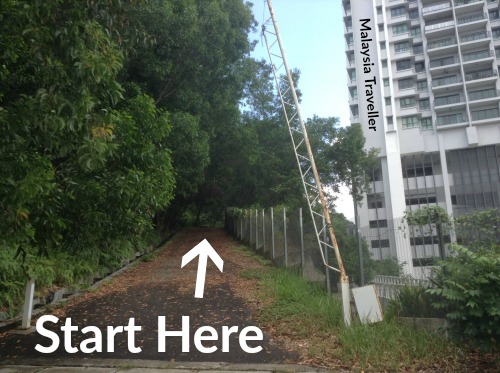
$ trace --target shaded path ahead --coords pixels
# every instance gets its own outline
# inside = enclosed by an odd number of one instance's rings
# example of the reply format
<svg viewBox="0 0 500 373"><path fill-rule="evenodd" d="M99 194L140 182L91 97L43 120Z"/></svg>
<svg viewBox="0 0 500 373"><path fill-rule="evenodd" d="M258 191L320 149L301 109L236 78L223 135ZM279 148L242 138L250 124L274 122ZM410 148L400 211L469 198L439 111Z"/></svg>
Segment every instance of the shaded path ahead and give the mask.
<svg viewBox="0 0 500 373"><path fill-rule="evenodd" d="M50 365L69 358L128 359L147 359L169 361L213 361L239 363L257 363L293 361L294 356L277 348L264 334L264 341L248 342L249 347L260 345L264 348L259 353L249 354L241 349L237 336L244 326L254 325L249 310L235 292L239 271L244 268L246 259L229 248L235 243L222 229L197 229L181 232L152 262L142 262L121 274L95 291L84 294L52 313L59 318L59 324L45 323L45 327L59 334L60 344L57 350L49 354L43 354L35 350L37 343L48 348L52 341L36 332L25 335L6 333L0 336L0 361L18 363L40 358L50 359ZM194 260L181 269L181 257L206 237L224 261L224 273L220 272L209 259L203 299L194 298L198 259ZM102 331L102 351L86 355L80 351L70 354L65 351L64 333L59 329L68 317L73 325L79 327L79 331L72 334L71 344L79 349L81 340L95 337L93 332L82 334L80 330L86 326L96 326ZM166 352L158 352L158 316L165 316L166 331L180 331L182 327L182 316L190 316L190 352L182 352L181 337L166 337ZM135 345L143 350L138 353L130 353L128 347L127 332L115 334L115 352L107 352L107 326L127 326L130 318L135 318L135 325L143 328L135 333ZM219 333L219 341L203 341L204 347L217 346L217 352L201 354L193 344L193 334L202 325L212 326ZM223 326L238 326L238 333L230 335L229 352L222 352L221 331ZM89 343L87 347L92 348L95 344Z"/></svg>

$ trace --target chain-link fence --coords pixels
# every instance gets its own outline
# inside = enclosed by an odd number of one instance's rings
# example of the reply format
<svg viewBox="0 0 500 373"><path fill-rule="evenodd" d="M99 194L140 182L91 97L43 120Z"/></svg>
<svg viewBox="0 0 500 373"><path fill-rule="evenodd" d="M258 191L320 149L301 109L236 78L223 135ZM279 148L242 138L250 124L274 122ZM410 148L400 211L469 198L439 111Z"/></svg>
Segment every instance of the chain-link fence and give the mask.
<svg viewBox="0 0 500 373"><path fill-rule="evenodd" d="M288 268L301 272L304 278L312 282L323 284L329 292L336 290L338 279L336 273L325 266L323 262L313 223L308 216L304 216L302 209L290 211L283 208L279 209L270 208L261 210L255 209L242 210L238 209L229 209L226 213L225 229L239 240L271 260L276 266ZM329 248L323 247L322 250L328 264L334 267L337 266L333 251ZM325 229L324 241L329 242Z"/></svg>

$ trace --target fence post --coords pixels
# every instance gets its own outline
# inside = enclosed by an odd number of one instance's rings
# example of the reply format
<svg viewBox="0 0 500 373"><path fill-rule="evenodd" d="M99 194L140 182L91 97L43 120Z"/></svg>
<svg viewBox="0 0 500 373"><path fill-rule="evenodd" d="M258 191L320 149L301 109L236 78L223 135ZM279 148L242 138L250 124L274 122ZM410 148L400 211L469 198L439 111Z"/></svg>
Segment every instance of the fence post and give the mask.
<svg viewBox="0 0 500 373"><path fill-rule="evenodd" d="M323 245L324 249L324 254L326 263L328 263L328 246L326 245L327 241L327 236L326 231L327 233L325 217L323 214L322 218L323 234L323 240L325 244ZM326 283L327 293L330 294L331 292L330 282L329 273L329 268L325 266L326 273Z"/></svg>
<svg viewBox="0 0 500 373"><path fill-rule="evenodd" d="M286 208L283 209L284 233L284 242L285 260L285 267L288 267L288 253L287 248L288 250L287 243L287 233L286 214Z"/></svg>
<svg viewBox="0 0 500 373"><path fill-rule="evenodd" d="M274 222L274 210L272 206L271 208L271 227L272 245L272 257L273 261L275 257L275 241Z"/></svg>
<svg viewBox="0 0 500 373"><path fill-rule="evenodd" d="M262 209L262 227L263 245L263 255L265 256L266 247L265 226L265 209Z"/></svg>
<svg viewBox="0 0 500 373"><path fill-rule="evenodd" d="M33 306L33 302L35 283L34 279L30 279L27 283L25 290L25 298L23 310L23 316L22 320L21 329L29 329L31 326L31 321Z"/></svg>
<svg viewBox="0 0 500 373"><path fill-rule="evenodd" d="M249 238L248 236L249 242L249 246L251 249L252 245L252 237L253 239L252 230L252 224L251 213L251 209L248 210L249 229Z"/></svg>
<svg viewBox="0 0 500 373"><path fill-rule="evenodd" d="M258 234L259 230L258 217L258 211L256 208L255 213L255 228L256 226L255 233L255 249L257 252L258 248Z"/></svg>
<svg viewBox="0 0 500 373"><path fill-rule="evenodd" d="M302 274L304 273L305 259L304 248L304 244L303 225L303 221L302 208L299 208L299 220L300 234L300 238L301 258L301 270Z"/></svg>

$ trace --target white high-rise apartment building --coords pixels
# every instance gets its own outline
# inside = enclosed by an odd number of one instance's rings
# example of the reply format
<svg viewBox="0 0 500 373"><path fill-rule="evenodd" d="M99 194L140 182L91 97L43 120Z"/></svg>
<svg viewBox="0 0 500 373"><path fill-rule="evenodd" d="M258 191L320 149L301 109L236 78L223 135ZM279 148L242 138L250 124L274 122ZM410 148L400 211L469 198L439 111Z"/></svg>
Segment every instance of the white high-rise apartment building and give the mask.
<svg viewBox="0 0 500 373"><path fill-rule="evenodd" d="M352 123L361 123L365 135L367 148L380 148L380 168L372 173L372 192L365 196L359 212L360 225L376 259L394 256L407 263L404 271L417 277L425 273L429 258L440 256L433 237L419 237L398 228L398 224L405 211L429 205L439 205L455 216L469 210L500 207L500 84L499 77L500 53L500 18L499 0L343 0L349 97Z"/></svg>

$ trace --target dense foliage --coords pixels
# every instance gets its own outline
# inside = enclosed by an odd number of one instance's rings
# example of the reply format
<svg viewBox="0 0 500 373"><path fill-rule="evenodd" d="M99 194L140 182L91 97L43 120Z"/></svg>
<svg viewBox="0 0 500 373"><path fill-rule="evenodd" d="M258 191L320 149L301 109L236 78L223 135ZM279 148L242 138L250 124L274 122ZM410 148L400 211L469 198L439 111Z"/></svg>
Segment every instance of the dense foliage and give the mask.
<svg viewBox="0 0 500 373"><path fill-rule="evenodd" d="M270 65L248 57L253 45L248 36L255 25L249 4L241 0L165 0L41 1L3 0L0 10L0 309L19 300L26 277L34 278L39 285L74 283L114 266L138 248L156 242L178 224L220 220L226 206L303 206L303 192L281 107L274 91ZM346 169L347 160L366 157L363 134L356 127L341 128L338 119L314 117L307 122L317 154L323 180L335 190L341 182L352 186L352 172ZM299 82L299 71L294 71L295 81Z"/></svg>
<svg viewBox="0 0 500 373"><path fill-rule="evenodd" d="M455 234L459 244L449 244L447 256L443 259L437 262L438 266L431 281L432 285L423 295L422 290L403 293L407 306L419 301L419 298L425 300L427 306L431 305L439 312L444 313L451 323L451 330L454 337L465 342L477 345L485 350L498 349L500 338L500 301L500 253L499 238L500 218L496 210L490 210L476 211L453 218L447 215L441 207L424 207L406 216L409 224L422 228L423 234L432 234L432 226L439 232L438 227L442 225L442 230ZM422 313L418 316L427 316Z"/></svg>

